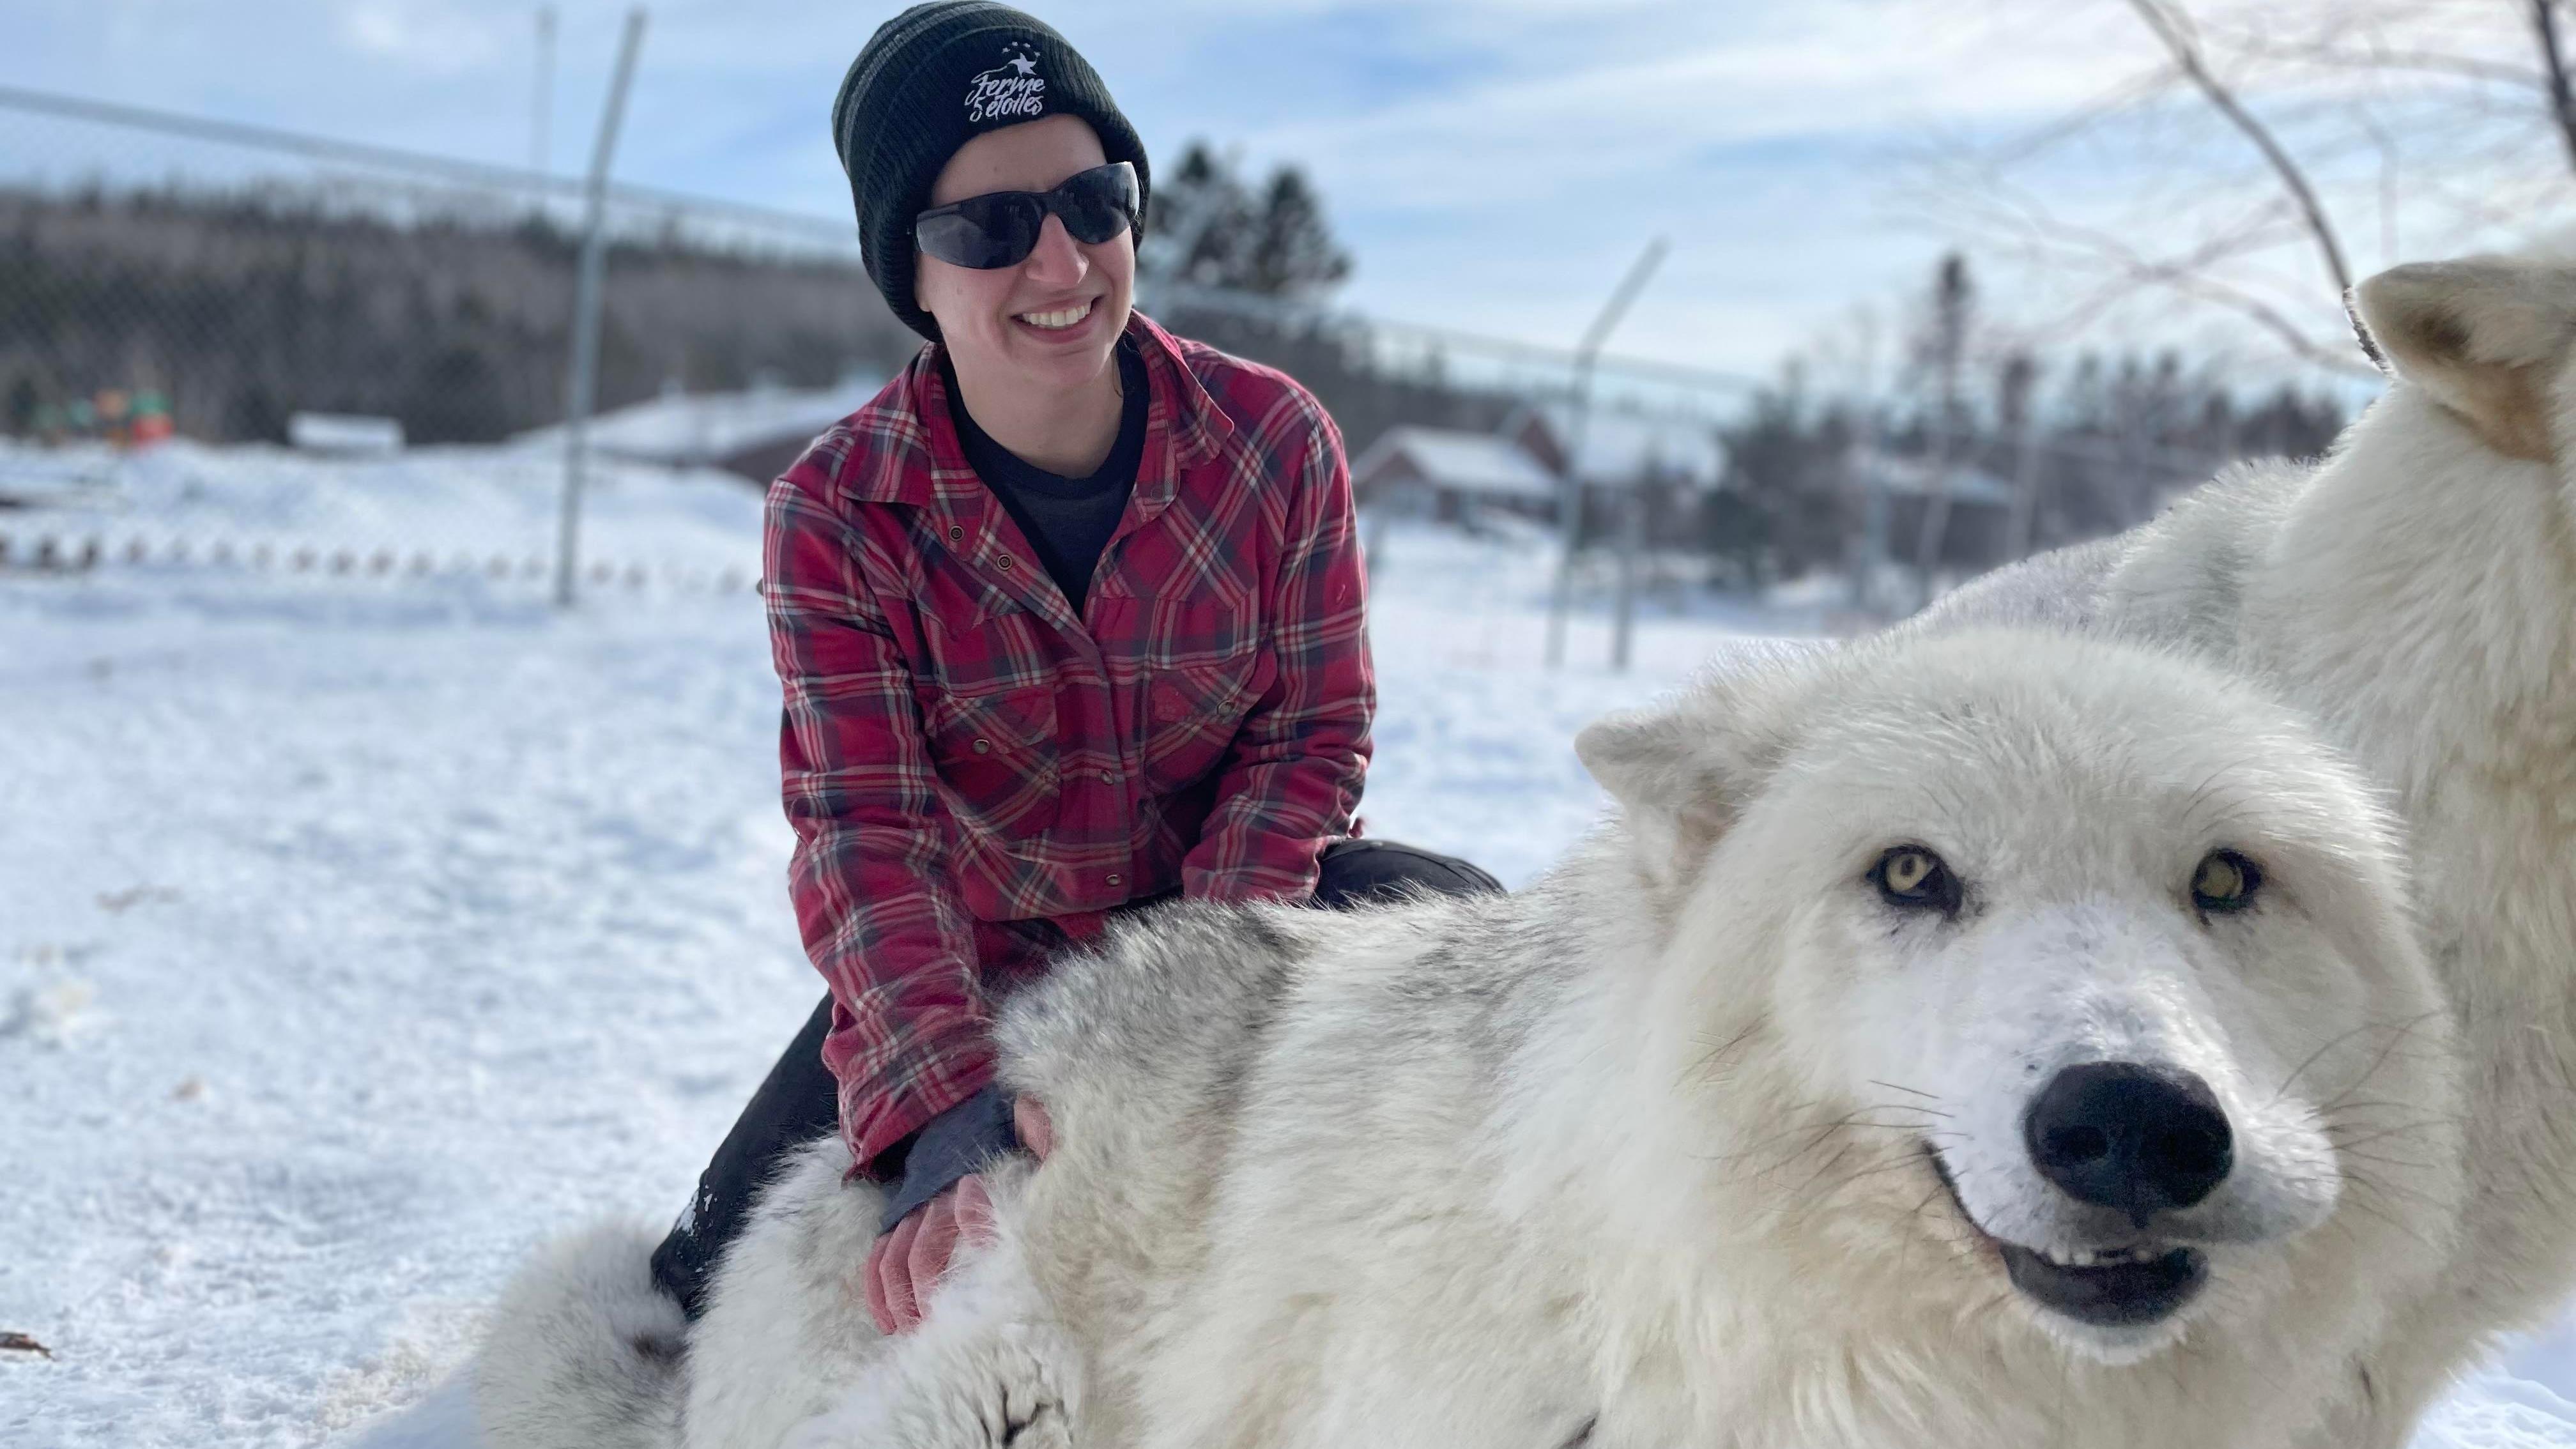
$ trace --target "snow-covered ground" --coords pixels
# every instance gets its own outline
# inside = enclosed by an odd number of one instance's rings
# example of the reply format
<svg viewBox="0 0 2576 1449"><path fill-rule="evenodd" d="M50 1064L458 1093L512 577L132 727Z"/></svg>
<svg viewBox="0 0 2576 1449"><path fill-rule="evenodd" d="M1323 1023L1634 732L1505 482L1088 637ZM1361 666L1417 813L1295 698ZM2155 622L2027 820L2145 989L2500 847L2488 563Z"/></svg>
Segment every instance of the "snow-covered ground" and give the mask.
<svg viewBox="0 0 2576 1449"><path fill-rule="evenodd" d="M555 613L532 581L462 572L380 579L157 563L60 577L0 576L0 1318L53 1353L0 1351L0 1445L456 1447L463 1401L445 1383L506 1272L538 1239L605 1212L657 1219L677 1207L707 1153L817 994L783 895L789 836L774 799L775 691L754 596L657 581L757 565L755 495L708 475L623 467L593 507L595 530L658 580ZM1545 555L1529 545L1398 531L1383 542L1373 629L1383 679L1379 753L1364 808L1371 831L1473 856L1516 884L1535 873L1593 818L1600 800L1567 748L1578 723L1674 684L1727 631L1809 626L1814 618L1711 608L1642 625L1635 673L1607 674L1605 623L1579 620L1567 672L1540 672ZM141 482L77 506L139 527L426 549L474 516L543 518L547 464L518 449L424 451L377 463L328 464L263 450L177 449L142 465ZM2575 1448L2576 1342L2536 1344L2452 1399L2423 1449Z"/></svg>

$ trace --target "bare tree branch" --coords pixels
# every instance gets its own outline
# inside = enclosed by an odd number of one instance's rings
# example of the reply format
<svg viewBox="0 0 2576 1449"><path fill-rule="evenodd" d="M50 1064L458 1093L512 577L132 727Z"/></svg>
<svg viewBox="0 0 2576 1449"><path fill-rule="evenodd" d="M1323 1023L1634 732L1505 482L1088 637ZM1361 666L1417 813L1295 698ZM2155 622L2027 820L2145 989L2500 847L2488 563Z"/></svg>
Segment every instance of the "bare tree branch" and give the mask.
<svg viewBox="0 0 2576 1449"><path fill-rule="evenodd" d="M2036 156L2134 108L2138 102L2157 94L2173 83L2173 68L2160 66L2149 73L2121 80L2092 100L1992 151L1991 164L1998 167Z"/></svg>
<svg viewBox="0 0 2576 1449"><path fill-rule="evenodd" d="M2185 20L2159 0L2129 0L2133 7L2166 47L2184 73L2223 115L2247 136L2264 155L2296 203L2326 262L2339 299L2354 283L2339 242L2323 208L2303 173L2271 134L2209 70Z"/></svg>
<svg viewBox="0 0 2576 1449"><path fill-rule="evenodd" d="M2033 334L2053 338L2108 327L2164 328L2179 310L2222 315L2304 364L2359 378L2370 376L2319 281L2343 288L2369 263L2346 243L2394 261L2403 248L2490 246L2576 214L2566 166L2576 157L2576 38L2576 0L2127 0L2156 61L2014 136L1934 138L1912 165L1918 182L1901 200L1934 230L2064 285L2036 302ZM2087 183L2109 168L2122 168L2116 195ZM2209 137L2213 118L2249 145Z"/></svg>
<svg viewBox="0 0 2576 1449"><path fill-rule="evenodd" d="M2415 72L2516 87L2534 86L2544 79L2539 72L2499 62L2433 52L2387 50L2375 46L2364 50L2315 49L2311 50L2278 49L2272 52L2276 58L2350 70Z"/></svg>
<svg viewBox="0 0 2576 1449"><path fill-rule="evenodd" d="M2010 228L2032 255L2079 259L2112 273L2112 280L2088 299L2037 329L2044 334L2059 335L2077 328L2141 288L2159 288L2234 312L2275 337L2289 352L2312 365L2358 379L2379 376L2342 335L2326 340L2311 334L2272 301L2214 274L2215 265L2227 258L2276 244L2275 229L2295 238L2301 229L2279 216L2285 205L2275 200L2268 208L2277 219L2267 219L2260 210L2182 253L2160 258L2145 256L2118 235L2058 218L2035 199L2019 196L1998 180L1981 191L1972 187L1953 198L1982 213L1986 228Z"/></svg>
<svg viewBox="0 0 2576 1449"><path fill-rule="evenodd" d="M2268 32L2236 26L2214 25L2211 32L2224 38L2233 51L2250 59L2347 70L2413 72L2523 88L2539 87L2545 79L2541 71L2491 58L2418 48L2392 46L2374 32L2352 43L2333 39L2278 39Z"/></svg>
<svg viewBox="0 0 2576 1449"><path fill-rule="evenodd" d="M2353 350L2347 337L2343 346L2326 346L2299 328L2296 323L2264 300L2210 276L2187 273L2167 275L2156 273L2146 276L2184 294L2235 310L2271 333L2300 358L2331 371L2358 378L2380 381L2382 374Z"/></svg>
<svg viewBox="0 0 2576 1449"><path fill-rule="evenodd" d="M2572 92L2569 74L2559 39L2555 0L2529 0L2540 50L2547 73L2548 93L2553 114L2569 151L2571 164L2576 166L2576 92Z"/></svg>

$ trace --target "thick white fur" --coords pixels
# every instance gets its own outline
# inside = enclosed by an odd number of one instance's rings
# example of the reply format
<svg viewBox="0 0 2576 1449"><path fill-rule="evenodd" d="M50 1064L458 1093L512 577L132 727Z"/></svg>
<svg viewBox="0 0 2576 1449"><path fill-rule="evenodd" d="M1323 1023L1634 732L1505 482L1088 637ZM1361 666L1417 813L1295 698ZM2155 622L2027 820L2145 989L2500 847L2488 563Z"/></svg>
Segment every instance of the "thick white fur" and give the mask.
<svg viewBox="0 0 2576 1449"><path fill-rule="evenodd" d="M658 1236L630 1224L596 1227L543 1250L510 1284L493 1313L493 1332L474 1363L476 1413L486 1443L529 1449L663 1449L677 1441L683 1355L689 1327L676 1303L655 1288L648 1263Z"/></svg>
<svg viewBox="0 0 2576 1449"><path fill-rule="evenodd" d="M1595 725L1579 749L1622 805L1619 821L1521 894L1345 913L1185 906L1132 924L1008 1006L1000 1030L1008 1079L1051 1104L1056 1155L996 1184L1003 1238L944 1284L916 1336L876 1340L853 1282L877 1203L823 1144L766 1196L691 1340L683 1442L712 1446L1004 1445L1229 1446L1957 1446L2280 1446L2348 1388L2351 1362L2446 1260L2461 1186L2448 1015L2404 915L2398 846L2357 778L2283 710L2199 667L2125 647L2032 633L1968 635L1737 659L1677 708ZM2103 1058L2148 1061L2206 1079L2236 1128L2239 1165L2219 1193L2158 1229L2209 1254L2209 1288L2161 1324L2095 1329L2035 1306L2009 1284L1993 1236L2063 1251L2102 1228L2027 1165L2020 1117L2058 1066ZM1892 907L1866 877L1881 852L1911 842L1937 850L1967 885L1957 918ZM2201 857L2224 846L2262 862L2266 896L2241 915L2197 912L2188 885ZM534 1360L592 1352L596 1333L519 1334L508 1350ZM537 1369L531 1383L634 1393L638 1380ZM601 1423L651 1417L610 1403L584 1412Z"/></svg>
<svg viewBox="0 0 2576 1449"><path fill-rule="evenodd" d="M2360 1366L2356 1414L2328 1440L2336 1445L2401 1446L2428 1400L2503 1331L2538 1324L2576 1289L2576 784L2576 266L2547 258L2484 258L2397 268L2356 288L2354 314L2395 381L2317 468L2264 467L2228 474L2097 558L2093 579L2004 575L1932 611L1929 627L2034 612L2024 593L2062 591L2092 596L2057 608L2140 637L2188 644L2292 702L2356 757L2403 814L2412 839L2425 939L2460 1020L2474 1087L2466 1109L2472 1194L2457 1258Z"/></svg>

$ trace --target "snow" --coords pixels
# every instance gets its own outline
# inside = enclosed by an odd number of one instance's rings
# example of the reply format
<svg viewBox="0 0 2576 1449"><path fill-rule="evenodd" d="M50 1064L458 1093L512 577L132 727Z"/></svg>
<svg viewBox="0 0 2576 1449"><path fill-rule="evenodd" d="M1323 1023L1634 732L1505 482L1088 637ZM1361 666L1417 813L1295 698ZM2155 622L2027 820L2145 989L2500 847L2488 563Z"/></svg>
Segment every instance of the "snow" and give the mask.
<svg viewBox="0 0 2576 1449"><path fill-rule="evenodd" d="M709 1151L817 995L783 893L790 837L774 798L776 694L754 595L710 581L757 568L757 493L720 475L615 464L588 511L593 541L647 578L555 612L540 580L443 566L450 552L546 548L552 460L521 447L415 450L385 459L320 461L277 450L175 446L140 459L18 457L19 471L89 478L55 505L0 514L11 531L110 529L111 562L83 575L0 574L0 1133L10 1173L0 1199L0 1329L32 1334L54 1357L0 1351L0 1444L458 1449L472 1442L469 1406L453 1375L503 1277L538 1240L601 1215L675 1211ZM1666 690L1735 631L1814 628L1824 614L1703 605L1649 614L1630 675L1606 672L1607 623L1578 620L1565 672L1539 670L1548 556L1528 535L1474 541L1398 525L1384 534L1372 626L1384 683L1378 755L1364 809L1370 832L1464 854L1521 883L1591 822L1601 802L1567 747L1580 722ZM2421 1436L2422 1449L2576 1449L2575 1328L2465 1386ZM427 576L308 573L209 562L210 538L437 556ZM120 562L125 530L157 540L151 563ZM162 561L173 540L193 542L193 564Z"/></svg>
<svg viewBox="0 0 2576 1449"><path fill-rule="evenodd" d="M742 392L707 394L673 392L599 415L585 426L589 445L610 457L675 464L712 463L748 448L812 438L868 401L886 382L883 376L860 372L829 388L800 389L761 385ZM552 452L564 446L560 424L523 433L516 442Z"/></svg>

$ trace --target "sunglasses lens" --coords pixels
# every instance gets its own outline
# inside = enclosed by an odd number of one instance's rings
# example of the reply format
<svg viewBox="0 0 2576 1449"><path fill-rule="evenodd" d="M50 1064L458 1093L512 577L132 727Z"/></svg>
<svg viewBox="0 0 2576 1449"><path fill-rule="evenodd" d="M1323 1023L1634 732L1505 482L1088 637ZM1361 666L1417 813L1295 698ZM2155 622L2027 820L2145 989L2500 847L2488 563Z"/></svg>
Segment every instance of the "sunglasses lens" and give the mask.
<svg viewBox="0 0 2576 1449"><path fill-rule="evenodd" d="M1106 243L1131 226L1138 208L1137 185L1132 165L1121 162L1095 168L1068 179L1054 192L1055 209L1074 238L1086 244Z"/></svg>
<svg viewBox="0 0 2576 1449"><path fill-rule="evenodd" d="M1132 165L1121 161L1076 174L1045 196L1004 191L966 199L916 219L915 242L920 252L957 266L983 270L1015 266L1030 256L1049 212L1061 218L1069 234L1084 244L1106 243L1134 225L1140 206L1139 185Z"/></svg>
<svg viewBox="0 0 2576 1449"><path fill-rule="evenodd" d="M916 244L922 252L953 265L981 270L1012 266L1025 259L1034 247L1045 214L1035 198L1015 193L970 198L939 214L925 216L916 222Z"/></svg>

